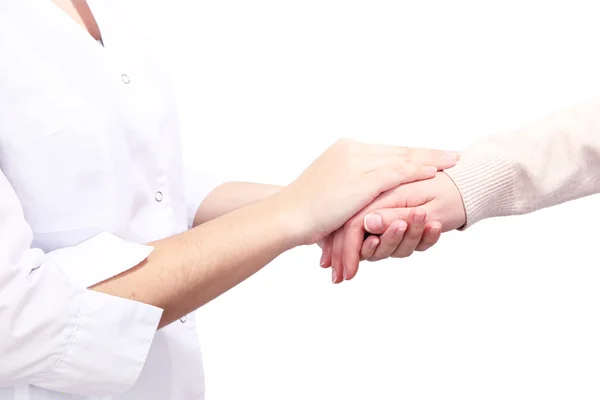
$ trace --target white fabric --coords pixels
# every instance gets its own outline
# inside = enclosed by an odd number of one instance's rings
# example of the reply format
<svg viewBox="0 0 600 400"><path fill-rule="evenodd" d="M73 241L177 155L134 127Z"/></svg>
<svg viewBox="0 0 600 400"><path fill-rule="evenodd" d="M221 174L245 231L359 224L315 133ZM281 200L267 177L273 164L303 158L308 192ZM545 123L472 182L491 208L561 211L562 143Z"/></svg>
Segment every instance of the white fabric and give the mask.
<svg viewBox="0 0 600 400"><path fill-rule="evenodd" d="M57 400L61 399L178 400L202 399L204 394L203 371L193 315L155 331L163 311L148 305L91 291L86 288L127 270L144 260L153 250L145 244L186 230L196 208L217 182L202 184L198 177L190 180L191 188L185 189L176 107L167 78L130 15L125 14L124 0L89 1L103 36L104 48L49 0L0 0L0 217L0 399Z"/></svg>

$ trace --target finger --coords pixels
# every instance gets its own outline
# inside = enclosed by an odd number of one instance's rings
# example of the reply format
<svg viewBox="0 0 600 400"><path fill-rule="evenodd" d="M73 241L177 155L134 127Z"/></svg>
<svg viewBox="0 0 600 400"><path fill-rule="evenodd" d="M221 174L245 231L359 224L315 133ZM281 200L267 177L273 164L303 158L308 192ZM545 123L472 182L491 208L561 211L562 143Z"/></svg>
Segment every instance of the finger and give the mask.
<svg viewBox="0 0 600 400"><path fill-rule="evenodd" d="M389 229L380 237L380 243L374 254L369 260L372 261L378 261L390 257L397 249L401 243L408 226L406 222L402 220L394 221Z"/></svg>
<svg viewBox="0 0 600 400"><path fill-rule="evenodd" d="M379 157L383 155L389 155L400 156L410 161L430 166L435 166L440 170L441 170L455 166L460 157L460 153L453 151L446 151L437 149L419 148L414 148L401 146L379 145L373 145L371 149L373 154Z"/></svg>
<svg viewBox="0 0 600 400"><path fill-rule="evenodd" d="M402 241L392 256L398 258L403 258L411 255L421 240L424 228L426 216L426 211L422 208L411 209L408 220L409 226Z"/></svg>
<svg viewBox="0 0 600 400"><path fill-rule="evenodd" d="M357 273L361 256L361 251L365 237L365 231L363 225L363 220L364 216L359 214L349 220L344 226L344 233L342 247L342 253L344 265L346 269L346 280L351 280Z"/></svg>
<svg viewBox="0 0 600 400"><path fill-rule="evenodd" d="M360 260L369 260L374 254L376 249L380 242L379 236L372 235L367 237L363 243L360 253Z"/></svg>
<svg viewBox="0 0 600 400"><path fill-rule="evenodd" d="M365 231L372 234L382 234L388 230L392 223L399 220L409 221L413 220L410 214L413 208L386 208L373 211L365 216L363 222Z"/></svg>
<svg viewBox="0 0 600 400"><path fill-rule="evenodd" d="M333 241L331 264L332 268L332 283L339 283L343 281L343 256L342 252L344 233L344 229L339 229L335 234Z"/></svg>
<svg viewBox="0 0 600 400"><path fill-rule="evenodd" d="M436 167L441 170L455 166L460 157L459 152L448 152L440 150L420 148L412 148L410 151L409 159L413 162Z"/></svg>
<svg viewBox="0 0 600 400"><path fill-rule="evenodd" d="M366 179L364 184L367 185L365 190L373 191L375 185L377 189L376 196L399 185L432 178L437 174L437 168L433 166L428 166L411 162L394 160L390 160L385 166L375 169L367 174L373 179Z"/></svg>
<svg viewBox="0 0 600 400"><path fill-rule="evenodd" d="M323 239L322 254L320 262L321 267L326 268L330 267L331 265L331 258L333 243L333 236L335 232L325 237L327 238Z"/></svg>
<svg viewBox="0 0 600 400"><path fill-rule="evenodd" d="M442 224L436 221L431 221L426 224L423 235L420 242L417 246L415 250L418 251L425 251L437 243L441 236L442 228Z"/></svg>

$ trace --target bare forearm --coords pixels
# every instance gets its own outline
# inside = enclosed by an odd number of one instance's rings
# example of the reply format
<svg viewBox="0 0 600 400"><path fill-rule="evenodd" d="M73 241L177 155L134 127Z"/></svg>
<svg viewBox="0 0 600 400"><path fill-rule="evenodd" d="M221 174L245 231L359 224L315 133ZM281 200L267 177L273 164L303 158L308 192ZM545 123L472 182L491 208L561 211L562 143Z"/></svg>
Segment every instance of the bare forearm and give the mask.
<svg viewBox="0 0 600 400"><path fill-rule="evenodd" d="M281 190L280 186L255 183L245 182L229 182L220 186L210 193L197 210L194 220L194 226L197 226L234 210L257 202L267 198L277 193Z"/></svg>
<svg viewBox="0 0 600 400"><path fill-rule="evenodd" d="M295 239L286 222L286 211L275 201L270 199L234 211L181 234L151 244L155 250L145 261L132 269L97 285L92 288L94 290L160 307L164 310L160 328L205 304L244 280L259 270L283 252L295 246Z"/></svg>
<svg viewBox="0 0 600 400"><path fill-rule="evenodd" d="M442 151L409 151L401 147L369 145L342 139L330 147L318 158L290 185L266 199L230 212L225 215L193 228L179 235L152 243L154 250L146 260L134 268L94 286L93 290L157 306L164 310L159 327L163 326L200 307L252 275L283 252L298 245L315 243L340 227L353 215L381 193L403 183L431 178L437 170L452 165ZM430 164L426 165L413 162L419 155Z"/></svg>

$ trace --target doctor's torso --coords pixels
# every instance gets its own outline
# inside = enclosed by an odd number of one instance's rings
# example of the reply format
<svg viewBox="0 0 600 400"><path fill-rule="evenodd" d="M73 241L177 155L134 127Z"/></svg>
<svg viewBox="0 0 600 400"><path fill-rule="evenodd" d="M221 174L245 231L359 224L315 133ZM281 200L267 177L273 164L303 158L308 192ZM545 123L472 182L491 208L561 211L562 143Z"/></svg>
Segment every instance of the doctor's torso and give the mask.
<svg viewBox="0 0 600 400"><path fill-rule="evenodd" d="M33 246L46 252L76 245L101 232L110 232L125 240L141 244L173 235L188 228L186 210L178 119L174 98L167 77L150 45L129 15L122 0L97 0L88 2L102 34L102 45L50 0L0 1L0 167L20 200L24 215L33 233ZM139 379L129 391L115 399L202 399L204 391L203 372L194 318L191 314L157 332ZM17 388L0 388L0 399L84 399L24 385Z"/></svg>

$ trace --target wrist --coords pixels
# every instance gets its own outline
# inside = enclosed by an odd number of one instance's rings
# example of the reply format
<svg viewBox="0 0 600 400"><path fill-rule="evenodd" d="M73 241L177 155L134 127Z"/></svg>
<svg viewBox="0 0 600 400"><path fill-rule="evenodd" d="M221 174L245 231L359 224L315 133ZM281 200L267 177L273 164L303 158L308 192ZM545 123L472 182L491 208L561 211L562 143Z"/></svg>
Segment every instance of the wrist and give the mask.
<svg viewBox="0 0 600 400"><path fill-rule="evenodd" d="M264 209L264 217L269 219L274 224L275 230L282 245L288 250L298 246L306 244L306 239L309 235L309 229L310 225L307 218L303 218L300 210L296 207L294 198L283 190L260 202L260 206Z"/></svg>
<svg viewBox="0 0 600 400"><path fill-rule="evenodd" d="M448 182L448 188L446 191L446 208L445 217L448 221L443 222L443 226L448 227L444 230L450 230L463 229L467 223L467 215L462 196L460 191L452 179L446 174L443 172L445 178Z"/></svg>
<svg viewBox="0 0 600 400"><path fill-rule="evenodd" d="M434 198L425 208L428 213L428 220L433 221L437 221L441 223L444 232L462 228L466 223L466 213L461 194L459 190L451 178L444 172L439 172L434 179L437 193Z"/></svg>

